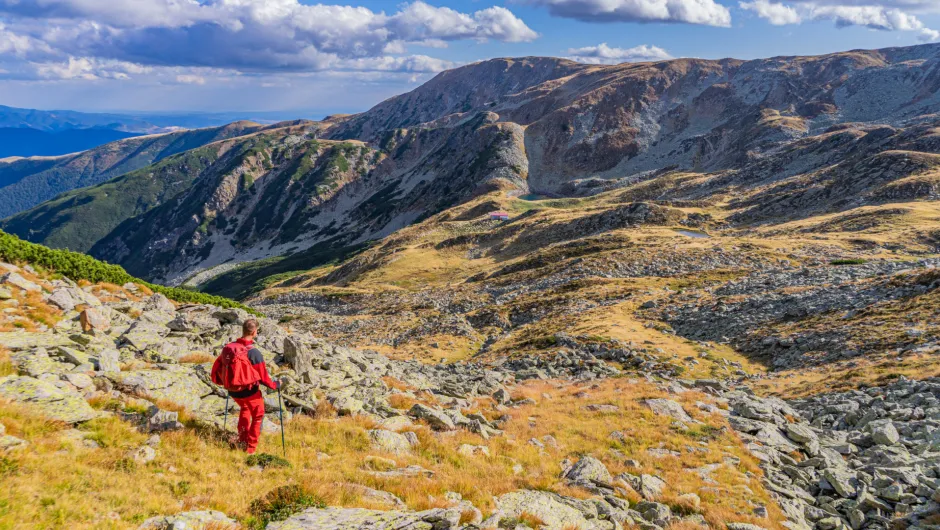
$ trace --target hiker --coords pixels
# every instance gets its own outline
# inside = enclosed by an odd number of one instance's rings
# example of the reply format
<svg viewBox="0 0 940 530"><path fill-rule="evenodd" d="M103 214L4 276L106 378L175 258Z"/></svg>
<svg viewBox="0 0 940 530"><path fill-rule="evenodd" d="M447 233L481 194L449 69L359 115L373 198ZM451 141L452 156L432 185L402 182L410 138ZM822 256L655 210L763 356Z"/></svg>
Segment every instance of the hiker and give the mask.
<svg viewBox="0 0 940 530"><path fill-rule="evenodd" d="M238 435L238 447L250 455L255 453L261 430L265 411L264 399L260 389L261 383L274 391L279 388L279 383L272 381L267 371L262 354L258 349L253 347L254 340L258 334L258 322L253 318L245 321L242 327L242 337L225 346L212 367L211 376L212 382L225 388L240 408L237 427Z"/></svg>

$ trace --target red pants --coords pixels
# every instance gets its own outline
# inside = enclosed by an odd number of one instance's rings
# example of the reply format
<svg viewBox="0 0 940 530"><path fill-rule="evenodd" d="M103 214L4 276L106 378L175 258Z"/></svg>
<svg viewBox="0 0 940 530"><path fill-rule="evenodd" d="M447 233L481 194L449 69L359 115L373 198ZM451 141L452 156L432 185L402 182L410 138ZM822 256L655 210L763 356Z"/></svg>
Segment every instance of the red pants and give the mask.
<svg viewBox="0 0 940 530"><path fill-rule="evenodd" d="M245 398L233 398L240 408L237 428L238 432L238 440L249 455L255 452L260 435L265 411L265 406L262 394L259 390L255 395Z"/></svg>

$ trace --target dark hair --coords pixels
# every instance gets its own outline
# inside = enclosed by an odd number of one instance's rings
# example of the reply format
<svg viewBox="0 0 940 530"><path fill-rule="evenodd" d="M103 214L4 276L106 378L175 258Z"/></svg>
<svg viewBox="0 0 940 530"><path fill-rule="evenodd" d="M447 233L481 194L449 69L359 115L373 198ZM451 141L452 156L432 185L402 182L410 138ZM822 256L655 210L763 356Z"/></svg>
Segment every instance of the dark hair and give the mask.
<svg viewBox="0 0 940 530"><path fill-rule="evenodd" d="M244 322L242 326L243 332L243 336L247 336L252 334L258 329L259 325L256 319L249 319Z"/></svg>

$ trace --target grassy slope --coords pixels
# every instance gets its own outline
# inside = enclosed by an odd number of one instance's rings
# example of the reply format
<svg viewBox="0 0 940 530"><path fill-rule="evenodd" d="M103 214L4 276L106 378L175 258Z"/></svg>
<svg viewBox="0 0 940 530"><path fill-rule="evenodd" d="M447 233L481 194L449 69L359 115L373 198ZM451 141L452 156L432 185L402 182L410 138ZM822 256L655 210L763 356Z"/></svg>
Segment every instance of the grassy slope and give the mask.
<svg viewBox="0 0 940 530"><path fill-rule="evenodd" d="M661 500L682 513L700 513L716 528L729 521L745 521L778 530L784 518L760 483L757 461L751 457L720 415L700 414L693 403L712 399L694 391L676 396L691 413L708 424L686 432L670 427L671 419L654 415L639 403L641 399L664 396L653 384L615 380L561 388L552 382L531 383L519 388L519 395L534 397L540 404L511 409L505 435L486 441L463 430L451 436L437 436L422 428L416 429L420 442L413 455L390 455L371 449L365 432L372 423L364 418L333 418L325 408L318 418L300 417L287 424L287 457L294 467L259 472L249 469L242 453L235 452L214 436L188 429L163 435L156 460L146 465L127 464L126 452L143 444L147 438L113 416L82 424L79 431L103 447L94 450L63 441L64 426L42 420L21 407L0 403L0 419L10 434L28 439L30 448L2 457L0 469L4 486L0 492L0 528L12 528L25 520L40 528L133 529L148 517L183 510L218 509L247 522L250 502L279 486L298 483L332 505L390 508L363 497L354 483L394 493L414 510L445 506L444 492L457 491L488 515L494 509L493 496L521 488L549 490L584 498L588 493L567 487L559 477L561 460L590 454L604 461L612 472L655 473L670 485ZM398 466L418 465L435 472L434 478L381 478L369 474L390 465L381 459L393 460ZM707 484L694 468L725 461L728 456L741 459L739 464L723 465L712 475L721 485ZM462 444L488 445L491 456L465 456L457 451ZM524 441L552 435L560 446L542 451ZM586 411L582 406L593 403L612 404L622 408L617 414ZM665 448L681 452L679 457L658 458L646 452L647 448ZM748 515L755 504L768 505L771 519L758 519ZM499 415L485 399L470 408L489 416ZM695 508L678 498L688 492L701 496L701 508ZM278 436L263 436L261 450L274 453ZM640 462L640 469L627 468L615 449ZM624 431L629 441L624 444L608 437L613 430ZM402 395L397 406L407 407L416 400ZM688 445L700 446L704 451L687 452ZM109 407L114 404L99 400L97 407ZM517 475L512 468L518 463L524 470Z"/></svg>

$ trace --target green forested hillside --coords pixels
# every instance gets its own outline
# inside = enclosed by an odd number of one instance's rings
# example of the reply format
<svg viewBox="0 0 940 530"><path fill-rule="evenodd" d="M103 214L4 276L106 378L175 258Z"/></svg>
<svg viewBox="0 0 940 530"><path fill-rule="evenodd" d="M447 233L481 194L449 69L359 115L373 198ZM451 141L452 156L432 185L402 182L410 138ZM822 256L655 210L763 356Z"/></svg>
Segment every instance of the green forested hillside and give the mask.
<svg viewBox="0 0 940 530"><path fill-rule="evenodd" d="M0 223L3 229L24 239L56 248L65 248L81 252L87 251L98 241L126 219L144 213L187 188L197 179L203 170L217 160L219 153L219 145L209 145L167 158L156 164L124 175L99 185L67 192L32 209L14 216Z"/></svg>

